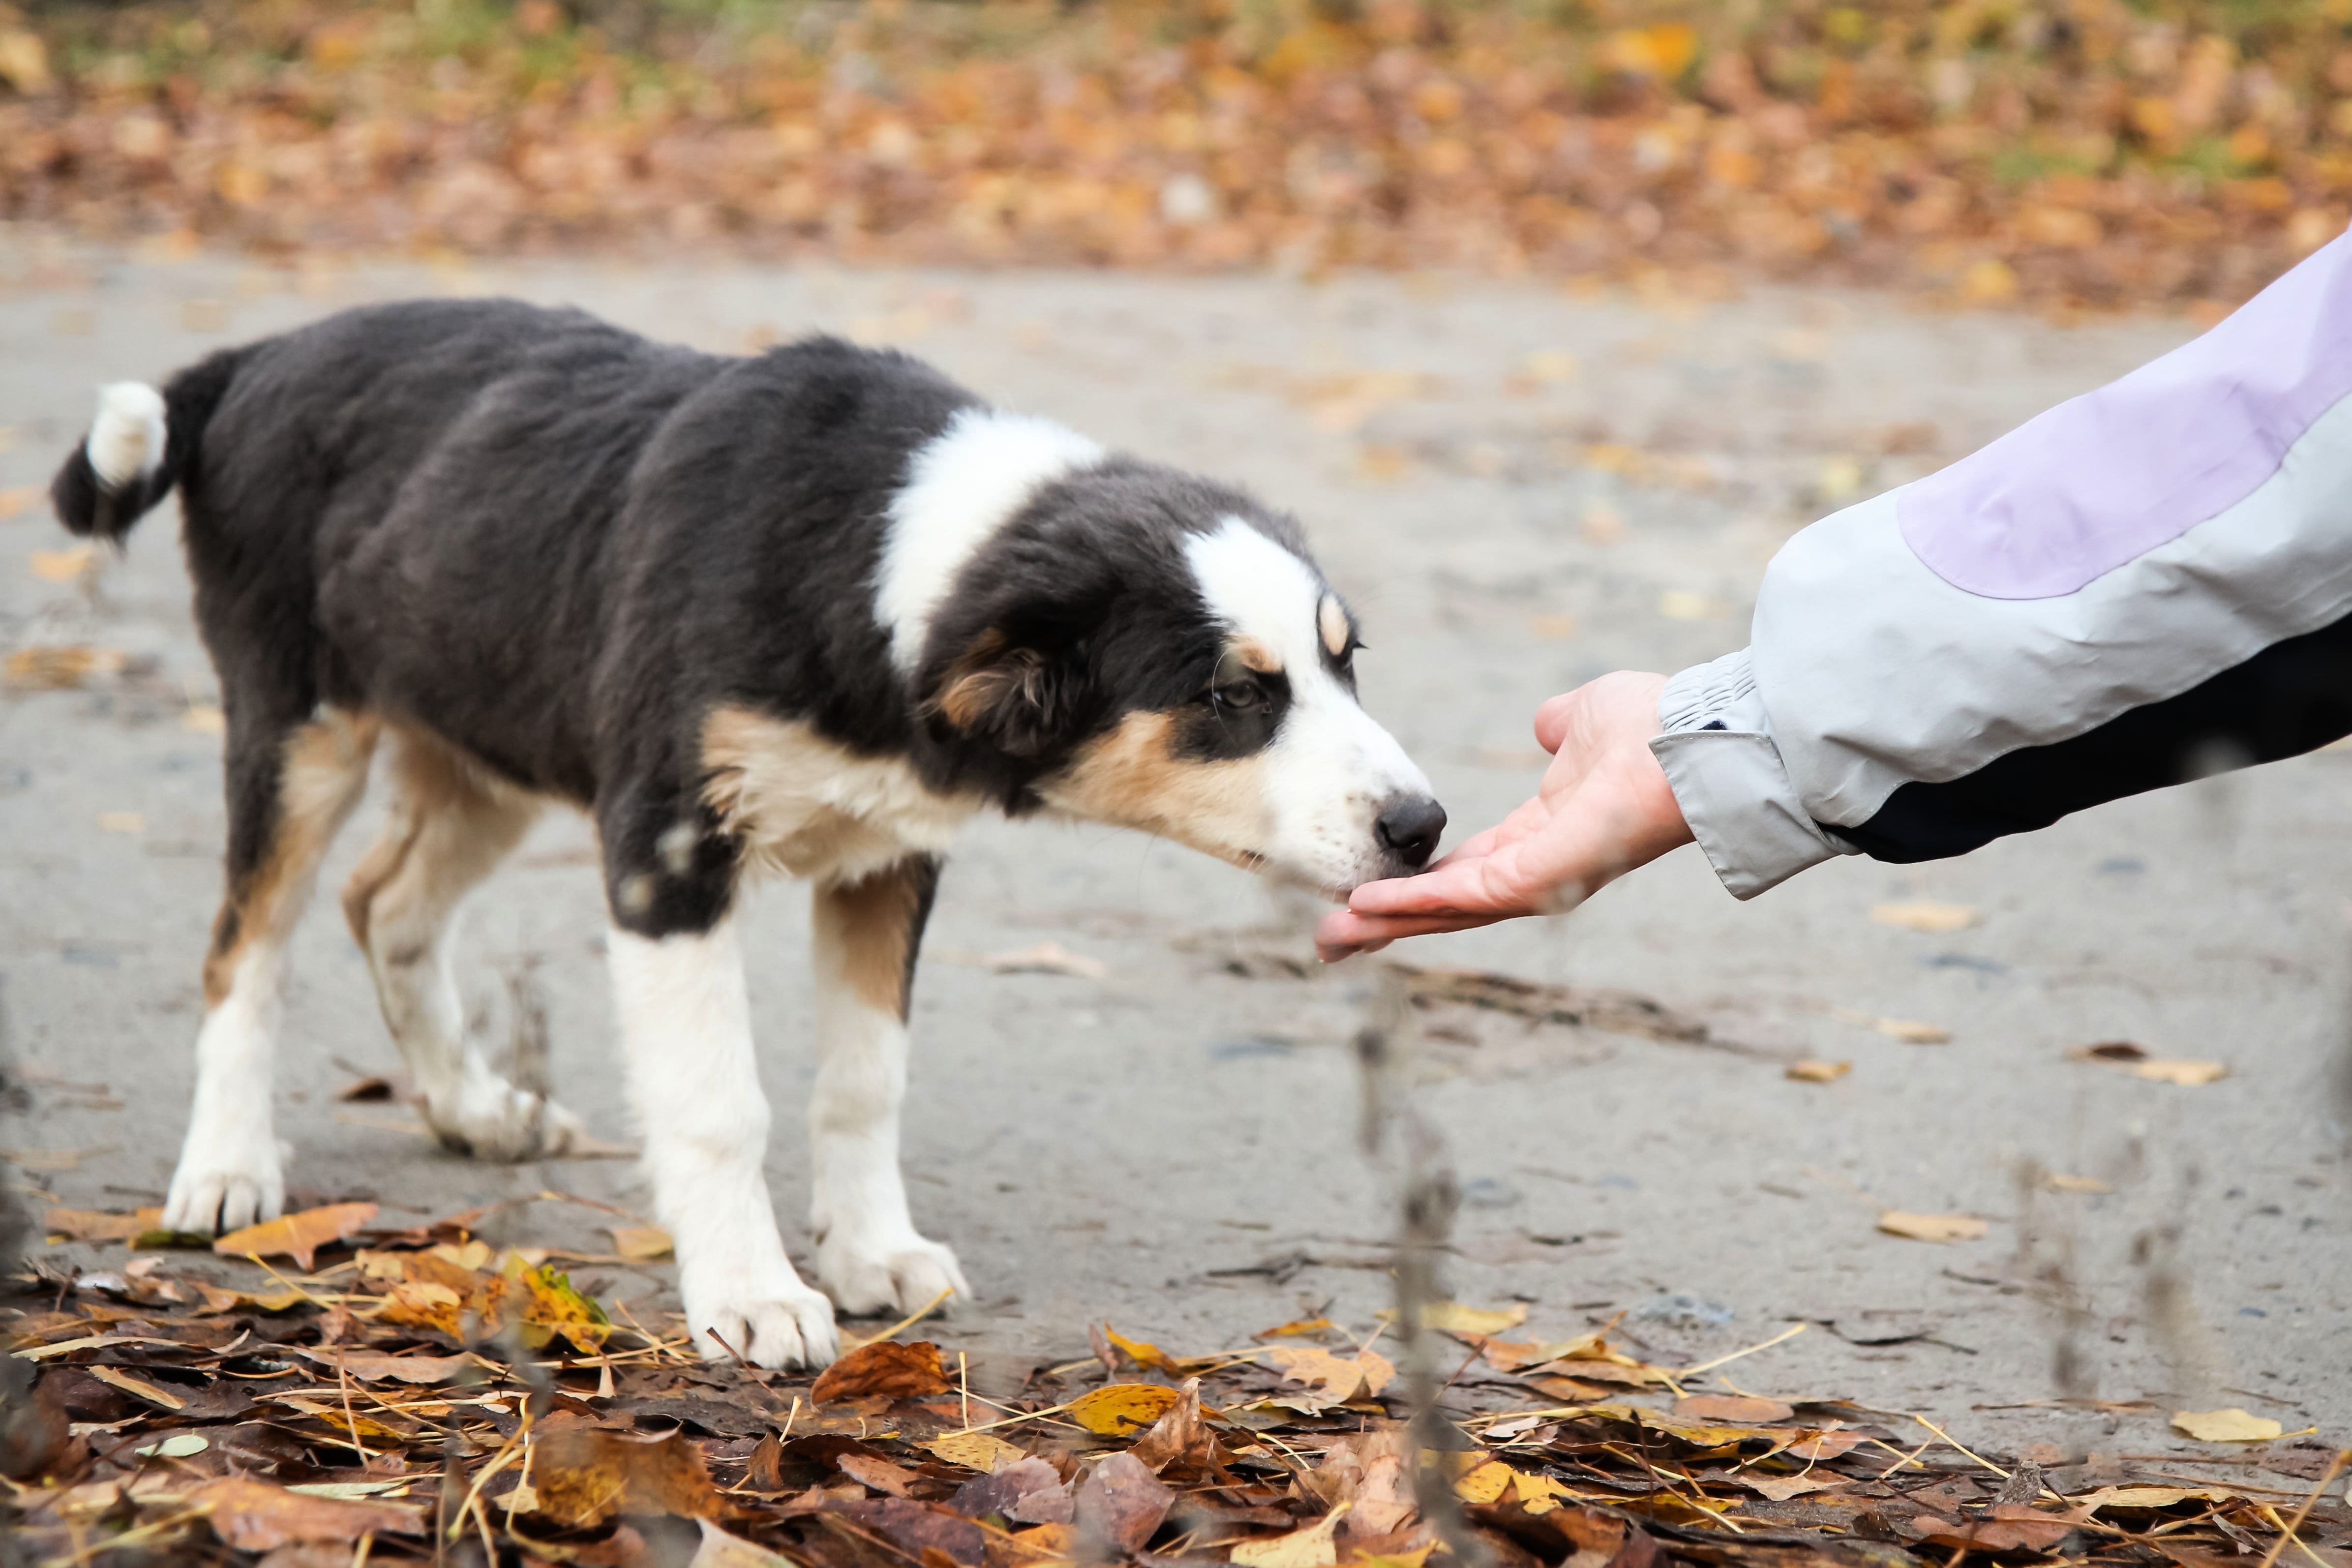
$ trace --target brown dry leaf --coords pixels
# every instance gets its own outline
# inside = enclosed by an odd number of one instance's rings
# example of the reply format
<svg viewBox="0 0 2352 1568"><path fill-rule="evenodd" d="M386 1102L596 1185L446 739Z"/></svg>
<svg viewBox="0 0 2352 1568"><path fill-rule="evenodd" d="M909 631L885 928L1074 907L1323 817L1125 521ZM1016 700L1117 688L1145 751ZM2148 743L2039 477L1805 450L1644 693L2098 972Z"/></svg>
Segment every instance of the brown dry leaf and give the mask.
<svg viewBox="0 0 2352 1568"><path fill-rule="evenodd" d="M1149 1542L1174 1501L1175 1494L1131 1454L1121 1451L1099 1459L1076 1491L1074 1522L1082 1539L1091 1536L1125 1553L1139 1551Z"/></svg>
<svg viewBox="0 0 2352 1568"><path fill-rule="evenodd" d="M1160 1384L1110 1384L1074 1400L1065 1412L1072 1421L1100 1436L1126 1436L1153 1425L1181 1399L1179 1390Z"/></svg>
<svg viewBox="0 0 2352 1568"><path fill-rule="evenodd" d="M1231 1548L1230 1560L1244 1568L1330 1568L1339 1561L1335 1537L1340 1521L1349 1511L1349 1505L1343 1501L1313 1526L1272 1539L1244 1542Z"/></svg>
<svg viewBox="0 0 2352 1568"><path fill-rule="evenodd" d="M542 1432L535 1440L530 1475L540 1513L573 1528L596 1525L616 1513L667 1514L699 1519L718 1511L719 1504L701 1453L682 1432L673 1431L651 1437L587 1426L566 1426Z"/></svg>
<svg viewBox="0 0 2352 1568"><path fill-rule="evenodd" d="M313 1349L306 1347L288 1347L292 1352L322 1366L344 1372L363 1382L391 1382L431 1385L453 1381L467 1367L486 1364L470 1353L442 1356L396 1354L361 1349Z"/></svg>
<svg viewBox="0 0 2352 1568"><path fill-rule="evenodd" d="M2283 1425L2274 1419L2254 1415L2241 1408L2231 1407L2203 1412L2178 1412L2169 1418L2173 1428L2199 1441L2221 1443L2264 1442L2283 1436Z"/></svg>
<svg viewBox="0 0 2352 1568"><path fill-rule="evenodd" d="M310 1270L316 1249L350 1236L366 1226L377 1214L379 1206L373 1203L349 1203L321 1206L234 1231L216 1239L212 1249L222 1256L258 1258L289 1255L301 1270Z"/></svg>
<svg viewBox="0 0 2352 1568"><path fill-rule="evenodd" d="M948 1505L956 1511L974 1520L996 1513L1012 1521L1034 1524L1067 1524L1073 1517L1074 1500L1058 1472L1047 1462L1024 1456L959 1488Z"/></svg>
<svg viewBox="0 0 2352 1568"><path fill-rule="evenodd" d="M1949 1043L1953 1037L1949 1029L1924 1022L1890 1018L1883 1018L1876 1021L1874 1026L1878 1031L1904 1043L1927 1045Z"/></svg>
<svg viewBox="0 0 2352 1568"><path fill-rule="evenodd" d="M1912 900L1874 904L1869 911L1874 922L1922 932L1942 934L1969 928L1981 922L1981 912L1974 907L1934 900Z"/></svg>
<svg viewBox="0 0 2352 1568"><path fill-rule="evenodd" d="M1869 1440L1862 1434L1847 1430L1825 1430L1810 1435L1790 1445L1784 1452L1798 1458L1819 1463L1841 1458Z"/></svg>
<svg viewBox="0 0 2352 1568"><path fill-rule="evenodd" d="M657 1261L671 1258L674 1250L674 1239L667 1231L658 1226L629 1225L607 1227L616 1256L631 1263Z"/></svg>
<svg viewBox="0 0 2352 1568"><path fill-rule="evenodd" d="M128 1215L59 1207L49 1210L44 1220L44 1230L73 1241L94 1242L129 1241L160 1226L162 1213L161 1207L141 1208Z"/></svg>
<svg viewBox="0 0 2352 1568"><path fill-rule="evenodd" d="M1721 1477L1776 1502L1780 1502L1815 1492L1838 1489L1849 1484L1845 1478L1826 1472L1806 1475L1777 1476L1748 1469L1726 1474Z"/></svg>
<svg viewBox="0 0 2352 1568"><path fill-rule="evenodd" d="M166 1410L177 1411L185 1407L188 1401L183 1393L169 1391L152 1383L111 1366L91 1365L82 1369L99 1381Z"/></svg>
<svg viewBox="0 0 2352 1568"><path fill-rule="evenodd" d="M2089 1195L2112 1194L2116 1189L2111 1183L2096 1178L2050 1172L2043 1174L2041 1184L2047 1191L2057 1194Z"/></svg>
<svg viewBox="0 0 2352 1568"><path fill-rule="evenodd" d="M2118 1040L2095 1043L2069 1051L2068 1056L2072 1059L2113 1062L2137 1062L2148 1059L2151 1053L2135 1042Z"/></svg>
<svg viewBox="0 0 2352 1568"><path fill-rule="evenodd" d="M234 1550L259 1552L299 1542L353 1542L366 1536L386 1534L419 1535L425 1532L424 1510L414 1503L333 1499L306 1495L247 1477L227 1477L206 1482L187 1495L189 1506L204 1510L215 1533Z"/></svg>
<svg viewBox="0 0 2352 1568"><path fill-rule="evenodd" d="M1209 1469L1216 1467L1217 1443L1203 1419L1199 1394L1199 1378L1188 1378L1180 1389L1181 1399L1134 1443L1130 1450L1139 1461L1157 1474L1175 1464L1188 1469Z"/></svg>
<svg viewBox="0 0 2352 1568"><path fill-rule="evenodd" d="M1269 1363L1282 1371L1284 1383L1306 1385L1316 1397L1341 1405L1363 1395L1367 1391L1366 1368L1357 1360L1341 1358L1320 1347L1279 1346L1265 1352Z"/></svg>
<svg viewBox="0 0 2352 1568"><path fill-rule="evenodd" d="M947 1462L991 1475L1028 1457L1024 1449L985 1432L954 1432L924 1442L921 1447Z"/></svg>
<svg viewBox="0 0 2352 1568"><path fill-rule="evenodd" d="M1792 1063L1784 1069L1784 1076L1792 1080L1822 1084L1833 1082L1850 1073L1853 1064L1851 1060L1832 1061L1807 1059Z"/></svg>
<svg viewBox="0 0 2352 1568"><path fill-rule="evenodd" d="M898 1398L918 1398L947 1393L953 1385L944 1373L938 1346L931 1342L899 1342L885 1340L855 1349L828 1367L811 1390L811 1401L822 1404L873 1395Z"/></svg>
<svg viewBox="0 0 2352 1568"><path fill-rule="evenodd" d="M1881 1232L1904 1238L1937 1243L1979 1239L1987 1234L1988 1225L1984 1220L1965 1215L1931 1215L1889 1209L1880 1213L1875 1226Z"/></svg>
<svg viewBox="0 0 2352 1568"><path fill-rule="evenodd" d="M301 1291L290 1288L269 1291L249 1292L215 1286L205 1281L192 1281L201 1295L204 1304L199 1310L209 1315L236 1310L254 1310L270 1313L285 1312L310 1300ZM143 1236L135 1245L152 1245Z"/></svg>
<svg viewBox="0 0 2352 1568"><path fill-rule="evenodd" d="M698 1521L702 1539L686 1568L797 1568L789 1558L747 1540L730 1534L706 1518Z"/></svg>
<svg viewBox="0 0 2352 1568"><path fill-rule="evenodd" d="M910 1498L919 1477L915 1473L879 1456L845 1452L835 1458L836 1467L845 1475L872 1489L900 1498Z"/></svg>
<svg viewBox="0 0 2352 1568"><path fill-rule="evenodd" d="M1986 1517L1946 1523L1931 1515L1920 1515L1914 1522L1914 1528L1926 1527L1923 1544L1990 1552L2028 1551L2040 1552L2053 1550L2080 1523L2079 1518L2056 1518L2025 1505L1995 1503L1988 1509Z"/></svg>
<svg viewBox="0 0 2352 1568"><path fill-rule="evenodd" d="M1100 961L1071 951L1056 942L1049 941L1028 949L986 954L982 963L993 973L1037 973L1098 981L1108 978L1108 967Z"/></svg>
<svg viewBox="0 0 2352 1568"><path fill-rule="evenodd" d="M1492 1337L1525 1323L1528 1308L1522 1302L1502 1310L1477 1309L1450 1300L1429 1303L1423 1313L1424 1328L1463 1336ZM1381 1321L1393 1322L1395 1315L1392 1310L1382 1310L1376 1314Z"/></svg>
<svg viewBox="0 0 2352 1568"><path fill-rule="evenodd" d="M1782 1402L1761 1396L1726 1394L1699 1394L1679 1398L1673 1412L1679 1418L1686 1420L1759 1424L1788 1421L1794 1415L1793 1407Z"/></svg>

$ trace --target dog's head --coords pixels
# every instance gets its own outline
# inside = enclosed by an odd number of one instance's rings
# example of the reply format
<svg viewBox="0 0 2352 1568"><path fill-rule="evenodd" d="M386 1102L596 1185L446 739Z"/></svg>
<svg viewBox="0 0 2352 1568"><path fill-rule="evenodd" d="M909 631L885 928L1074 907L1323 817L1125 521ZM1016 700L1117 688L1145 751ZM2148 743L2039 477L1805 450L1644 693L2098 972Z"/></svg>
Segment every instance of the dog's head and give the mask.
<svg viewBox="0 0 2352 1568"><path fill-rule="evenodd" d="M1358 702L1353 659L1360 646L1355 618L1308 558L1295 525L1232 489L1150 464L1097 458L1041 485L956 570L951 589L937 595L911 674L927 732L962 780L992 788L1013 810L1042 808L1167 837L1222 858L1334 896L1372 879L1406 874L1427 863L1446 820L1424 774Z"/></svg>

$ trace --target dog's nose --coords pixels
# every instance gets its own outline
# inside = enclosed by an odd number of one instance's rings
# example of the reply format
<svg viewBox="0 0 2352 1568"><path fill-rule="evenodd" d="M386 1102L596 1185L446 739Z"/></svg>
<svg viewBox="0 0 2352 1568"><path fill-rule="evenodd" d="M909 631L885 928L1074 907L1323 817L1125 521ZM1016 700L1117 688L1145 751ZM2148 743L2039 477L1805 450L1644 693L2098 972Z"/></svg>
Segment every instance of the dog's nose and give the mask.
<svg viewBox="0 0 2352 1568"><path fill-rule="evenodd" d="M1447 821L1447 815L1438 802L1429 796L1404 796L1388 803L1376 820L1375 832L1380 845L1398 857L1409 869L1419 869L1430 859Z"/></svg>

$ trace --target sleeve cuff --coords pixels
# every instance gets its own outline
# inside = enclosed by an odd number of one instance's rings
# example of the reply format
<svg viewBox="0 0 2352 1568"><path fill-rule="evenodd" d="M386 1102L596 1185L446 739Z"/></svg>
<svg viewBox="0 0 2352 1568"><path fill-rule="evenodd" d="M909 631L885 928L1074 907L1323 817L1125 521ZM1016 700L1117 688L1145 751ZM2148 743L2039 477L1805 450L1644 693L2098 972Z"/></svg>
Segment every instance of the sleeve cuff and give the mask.
<svg viewBox="0 0 2352 1568"><path fill-rule="evenodd" d="M1662 732L1650 742L1693 834L1727 889L1738 899L1749 899L1822 860L1855 850L1822 831L1807 812L1791 782L1771 733L1769 716L1756 689L1748 649L1683 671L1669 681L1659 700Z"/></svg>

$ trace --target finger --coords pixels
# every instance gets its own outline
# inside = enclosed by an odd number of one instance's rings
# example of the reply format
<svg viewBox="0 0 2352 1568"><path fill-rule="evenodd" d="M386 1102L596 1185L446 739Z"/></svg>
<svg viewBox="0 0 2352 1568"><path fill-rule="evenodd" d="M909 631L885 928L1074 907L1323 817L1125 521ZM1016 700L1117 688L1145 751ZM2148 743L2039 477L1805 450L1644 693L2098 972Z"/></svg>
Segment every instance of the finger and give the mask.
<svg viewBox="0 0 2352 1568"><path fill-rule="evenodd" d="M1457 860L1422 875L1363 884L1350 895L1349 908L1357 915L1439 917L1464 915L1499 916L1537 912L1518 897L1517 879L1494 875L1499 858L1517 856L1518 846L1510 846L1485 858Z"/></svg>
<svg viewBox="0 0 2352 1568"><path fill-rule="evenodd" d="M1580 688L1573 691L1554 696L1540 705L1534 720L1534 734L1538 744L1545 752L1557 753L1567 732L1570 718L1584 689Z"/></svg>
<svg viewBox="0 0 2352 1568"><path fill-rule="evenodd" d="M1339 911L1325 918L1316 930L1318 956L1325 963L1336 963L1359 952L1374 952L1402 937L1473 929L1496 922L1499 916L1465 914L1406 918L1361 916L1350 911Z"/></svg>

